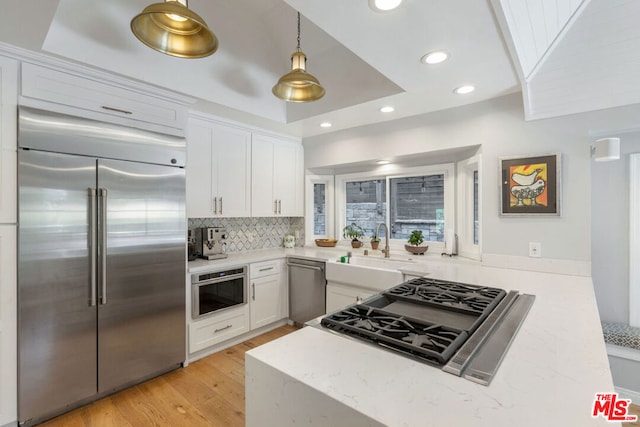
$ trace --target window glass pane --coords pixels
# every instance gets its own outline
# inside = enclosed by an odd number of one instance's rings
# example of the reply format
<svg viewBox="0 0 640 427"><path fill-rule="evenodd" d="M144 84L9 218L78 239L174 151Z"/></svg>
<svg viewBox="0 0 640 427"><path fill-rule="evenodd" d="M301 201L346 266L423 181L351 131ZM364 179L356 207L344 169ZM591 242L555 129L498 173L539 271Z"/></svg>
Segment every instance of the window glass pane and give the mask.
<svg viewBox="0 0 640 427"><path fill-rule="evenodd" d="M479 243L479 227L478 204L478 172L476 169L473 173L473 215L474 231L473 240L475 246Z"/></svg>
<svg viewBox="0 0 640 427"><path fill-rule="evenodd" d="M431 241L444 242L444 174L412 177L394 178L390 180L390 205L391 238L406 240L413 230L422 230L425 241Z"/></svg>
<svg viewBox="0 0 640 427"><path fill-rule="evenodd" d="M346 197L346 225L355 223L363 228L366 233L365 238L374 234L377 224L386 221L386 180L382 179L374 180L347 182L345 191Z"/></svg>
<svg viewBox="0 0 640 427"><path fill-rule="evenodd" d="M325 188L325 184L317 184L317 182L314 186L314 235L322 236L326 235L326 207Z"/></svg>

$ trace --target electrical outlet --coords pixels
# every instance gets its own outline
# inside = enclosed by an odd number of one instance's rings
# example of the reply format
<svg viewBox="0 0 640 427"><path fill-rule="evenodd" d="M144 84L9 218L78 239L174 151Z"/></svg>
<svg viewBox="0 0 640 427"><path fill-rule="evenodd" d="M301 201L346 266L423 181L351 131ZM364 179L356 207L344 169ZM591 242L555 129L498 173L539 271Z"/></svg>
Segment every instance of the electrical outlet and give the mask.
<svg viewBox="0 0 640 427"><path fill-rule="evenodd" d="M529 257L534 257L538 258L541 257L541 243L539 242L529 242Z"/></svg>

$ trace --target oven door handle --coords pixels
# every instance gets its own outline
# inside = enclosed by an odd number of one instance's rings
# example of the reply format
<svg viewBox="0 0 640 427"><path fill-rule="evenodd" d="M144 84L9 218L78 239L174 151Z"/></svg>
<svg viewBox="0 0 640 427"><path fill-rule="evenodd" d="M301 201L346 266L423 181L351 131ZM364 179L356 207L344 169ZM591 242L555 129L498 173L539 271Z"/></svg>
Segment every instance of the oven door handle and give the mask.
<svg viewBox="0 0 640 427"><path fill-rule="evenodd" d="M221 282L228 281L240 278L242 278L246 281L246 273L241 273L239 274L226 276L200 281L193 282L192 284L196 286L207 285Z"/></svg>

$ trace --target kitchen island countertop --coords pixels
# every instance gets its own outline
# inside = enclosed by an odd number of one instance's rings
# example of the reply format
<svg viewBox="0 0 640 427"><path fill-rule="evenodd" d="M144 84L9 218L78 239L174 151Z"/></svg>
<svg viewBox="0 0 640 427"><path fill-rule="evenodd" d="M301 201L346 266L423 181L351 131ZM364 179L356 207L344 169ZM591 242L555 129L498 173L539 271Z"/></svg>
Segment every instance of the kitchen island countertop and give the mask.
<svg viewBox="0 0 640 427"><path fill-rule="evenodd" d="M534 303L490 385L486 387L444 372L437 368L376 347L311 327L307 327L246 353L246 419L248 427L269 425L392 426L575 426L614 425L603 418L591 416L595 394L614 391L599 319L591 278L585 277L492 268L471 264L439 262L434 261L426 267L431 277L497 287L537 295Z"/></svg>

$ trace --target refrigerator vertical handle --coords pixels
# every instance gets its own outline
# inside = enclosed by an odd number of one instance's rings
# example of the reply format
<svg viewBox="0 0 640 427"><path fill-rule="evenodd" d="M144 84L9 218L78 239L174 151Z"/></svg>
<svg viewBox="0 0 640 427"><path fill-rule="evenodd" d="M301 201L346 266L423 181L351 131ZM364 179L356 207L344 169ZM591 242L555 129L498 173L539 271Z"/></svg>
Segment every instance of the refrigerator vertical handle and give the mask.
<svg viewBox="0 0 640 427"><path fill-rule="evenodd" d="M101 287L100 296L100 303L104 306L107 302L107 276L106 272L107 256L106 252L107 248L107 190L103 188L99 189L100 205L100 289Z"/></svg>
<svg viewBox="0 0 640 427"><path fill-rule="evenodd" d="M89 235L88 242L89 240L90 274L90 293L89 306L94 307L96 304L97 276L97 223L96 214L97 206L96 193L97 193L95 188L88 188L89 210L88 220L89 224Z"/></svg>

